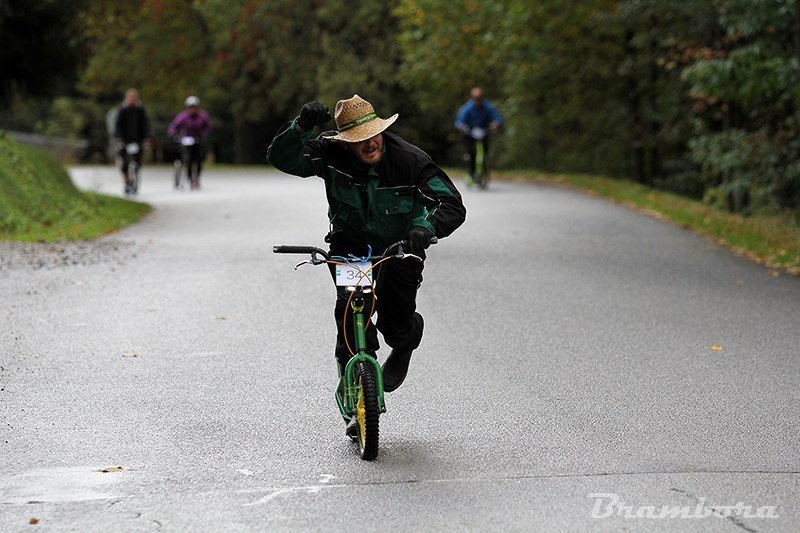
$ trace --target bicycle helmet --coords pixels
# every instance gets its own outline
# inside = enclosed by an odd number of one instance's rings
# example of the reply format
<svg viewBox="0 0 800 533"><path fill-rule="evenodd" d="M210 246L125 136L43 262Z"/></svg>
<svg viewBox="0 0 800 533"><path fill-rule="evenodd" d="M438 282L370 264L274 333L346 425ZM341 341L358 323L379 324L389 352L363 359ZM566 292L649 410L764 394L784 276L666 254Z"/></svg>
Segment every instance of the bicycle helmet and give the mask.
<svg viewBox="0 0 800 533"><path fill-rule="evenodd" d="M192 95L185 99L185 107L199 107L200 103L200 99L196 96Z"/></svg>

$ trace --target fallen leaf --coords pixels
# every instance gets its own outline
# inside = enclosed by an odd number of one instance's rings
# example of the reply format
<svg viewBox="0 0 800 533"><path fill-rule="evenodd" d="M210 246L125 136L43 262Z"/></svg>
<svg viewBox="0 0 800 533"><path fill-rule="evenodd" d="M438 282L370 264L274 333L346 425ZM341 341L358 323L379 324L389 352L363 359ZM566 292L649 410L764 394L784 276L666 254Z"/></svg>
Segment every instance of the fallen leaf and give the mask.
<svg viewBox="0 0 800 533"><path fill-rule="evenodd" d="M771 277L776 278L779 276L779 272L775 270L769 270L768 273Z"/></svg>
<svg viewBox="0 0 800 533"><path fill-rule="evenodd" d="M126 358L140 358L141 356L140 354L136 353L126 353L122 355L122 356Z"/></svg>
<svg viewBox="0 0 800 533"><path fill-rule="evenodd" d="M99 470L99 472L104 473L112 473L119 472L123 471L123 467L119 466L117 467L112 467L106 468Z"/></svg>
<svg viewBox="0 0 800 533"><path fill-rule="evenodd" d="M227 320L227 317L223 316L217 316L216 319L219 320Z"/></svg>
<svg viewBox="0 0 800 533"><path fill-rule="evenodd" d="M39 519L35 518L31 518L29 521L29 524L34 525L39 523Z"/></svg>
<svg viewBox="0 0 800 533"><path fill-rule="evenodd" d="M736 280L735 285L740 286L744 285L744 281L740 280Z"/></svg>
<svg viewBox="0 0 800 533"><path fill-rule="evenodd" d="M723 350L723 346L719 345L715 345L711 347L712 352L713 351L721 351Z"/></svg>

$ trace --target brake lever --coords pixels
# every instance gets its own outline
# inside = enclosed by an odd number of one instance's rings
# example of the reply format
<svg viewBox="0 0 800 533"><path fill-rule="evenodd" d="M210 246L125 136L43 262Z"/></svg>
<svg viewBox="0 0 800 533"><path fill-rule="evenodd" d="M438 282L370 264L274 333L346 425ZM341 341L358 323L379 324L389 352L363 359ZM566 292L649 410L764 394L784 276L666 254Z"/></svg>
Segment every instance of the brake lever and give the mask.
<svg viewBox="0 0 800 533"><path fill-rule="evenodd" d="M406 253L403 248L403 244L399 244L397 253L392 255L392 258L397 259L403 260L410 257L418 260L421 262L423 261L421 257L411 253Z"/></svg>
<svg viewBox="0 0 800 533"><path fill-rule="evenodd" d="M311 259L305 260L297 264L294 269L297 270L301 266L308 264L313 265L318 265L326 263L326 260L318 258L315 253L312 253Z"/></svg>
<svg viewBox="0 0 800 533"><path fill-rule="evenodd" d="M392 257L399 259L413 258L423 263L423 259L419 256L415 254L411 253L405 253L404 248L406 241L400 241L397 253ZM434 236L431 240L431 245L438 243L438 239Z"/></svg>

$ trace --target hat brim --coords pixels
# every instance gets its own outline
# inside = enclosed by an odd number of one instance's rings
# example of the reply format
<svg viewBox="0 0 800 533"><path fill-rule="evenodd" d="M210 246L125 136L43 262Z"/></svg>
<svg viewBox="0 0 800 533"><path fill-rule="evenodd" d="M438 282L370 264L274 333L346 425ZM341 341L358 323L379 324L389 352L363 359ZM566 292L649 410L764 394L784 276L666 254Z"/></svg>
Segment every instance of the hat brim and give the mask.
<svg viewBox="0 0 800 533"><path fill-rule="evenodd" d="M387 119L376 118L368 122L364 123L342 132L338 132L335 136L325 137L328 139L354 143L366 140L384 131L396 121L399 115L395 114Z"/></svg>

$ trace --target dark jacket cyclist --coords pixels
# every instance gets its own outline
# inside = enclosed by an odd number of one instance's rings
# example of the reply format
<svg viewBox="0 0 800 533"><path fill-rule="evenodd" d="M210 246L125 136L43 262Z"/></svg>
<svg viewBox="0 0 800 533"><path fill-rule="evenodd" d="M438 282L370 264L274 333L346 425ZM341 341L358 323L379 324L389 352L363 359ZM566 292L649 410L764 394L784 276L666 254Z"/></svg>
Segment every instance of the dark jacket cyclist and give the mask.
<svg viewBox="0 0 800 533"><path fill-rule="evenodd" d="M121 168L126 194L135 193L133 189L133 181L128 171L129 162L132 157L140 166L143 144L151 138L150 126L147 114L139 99L139 92L132 88L126 91L124 102L118 111L114 128L114 135L122 162ZM126 145L137 145L135 153L129 155Z"/></svg>
<svg viewBox="0 0 800 533"><path fill-rule="evenodd" d="M398 117L397 113L386 120L377 116L372 105L357 95L336 104L334 117L338 132L327 132L313 139L313 127L331 120L329 109L318 101L305 104L297 118L284 126L277 134L268 150L267 160L281 171L301 177L318 176L324 180L329 208L330 231L325 239L334 255L367 255L369 246L376 255L395 242L407 239L415 254L423 258L433 237L442 238L448 236L464 222L466 213L460 194L448 176L425 152L394 134L385 131ZM416 293L422 281L423 262L408 261L386 261L377 274L377 327L392 350L383 366L384 388L388 393L399 387L405 379L412 351L419 346L423 331L423 318L416 310ZM336 356L341 368L350 357L342 331L348 293L338 286L335 313L337 325ZM375 327L367 327L367 350L374 355L379 346ZM352 332L347 330L349 342L353 346Z"/></svg>
<svg viewBox="0 0 800 533"><path fill-rule="evenodd" d="M466 150L469 176L473 182L476 176L476 139L482 140L484 145L484 168L480 170L485 173L489 150L489 132L495 133L503 124L503 119L490 101L484 98L482 88L476 87L470 91L470 99L459 109L454 124L463 134L464 146Z"/></svg>

